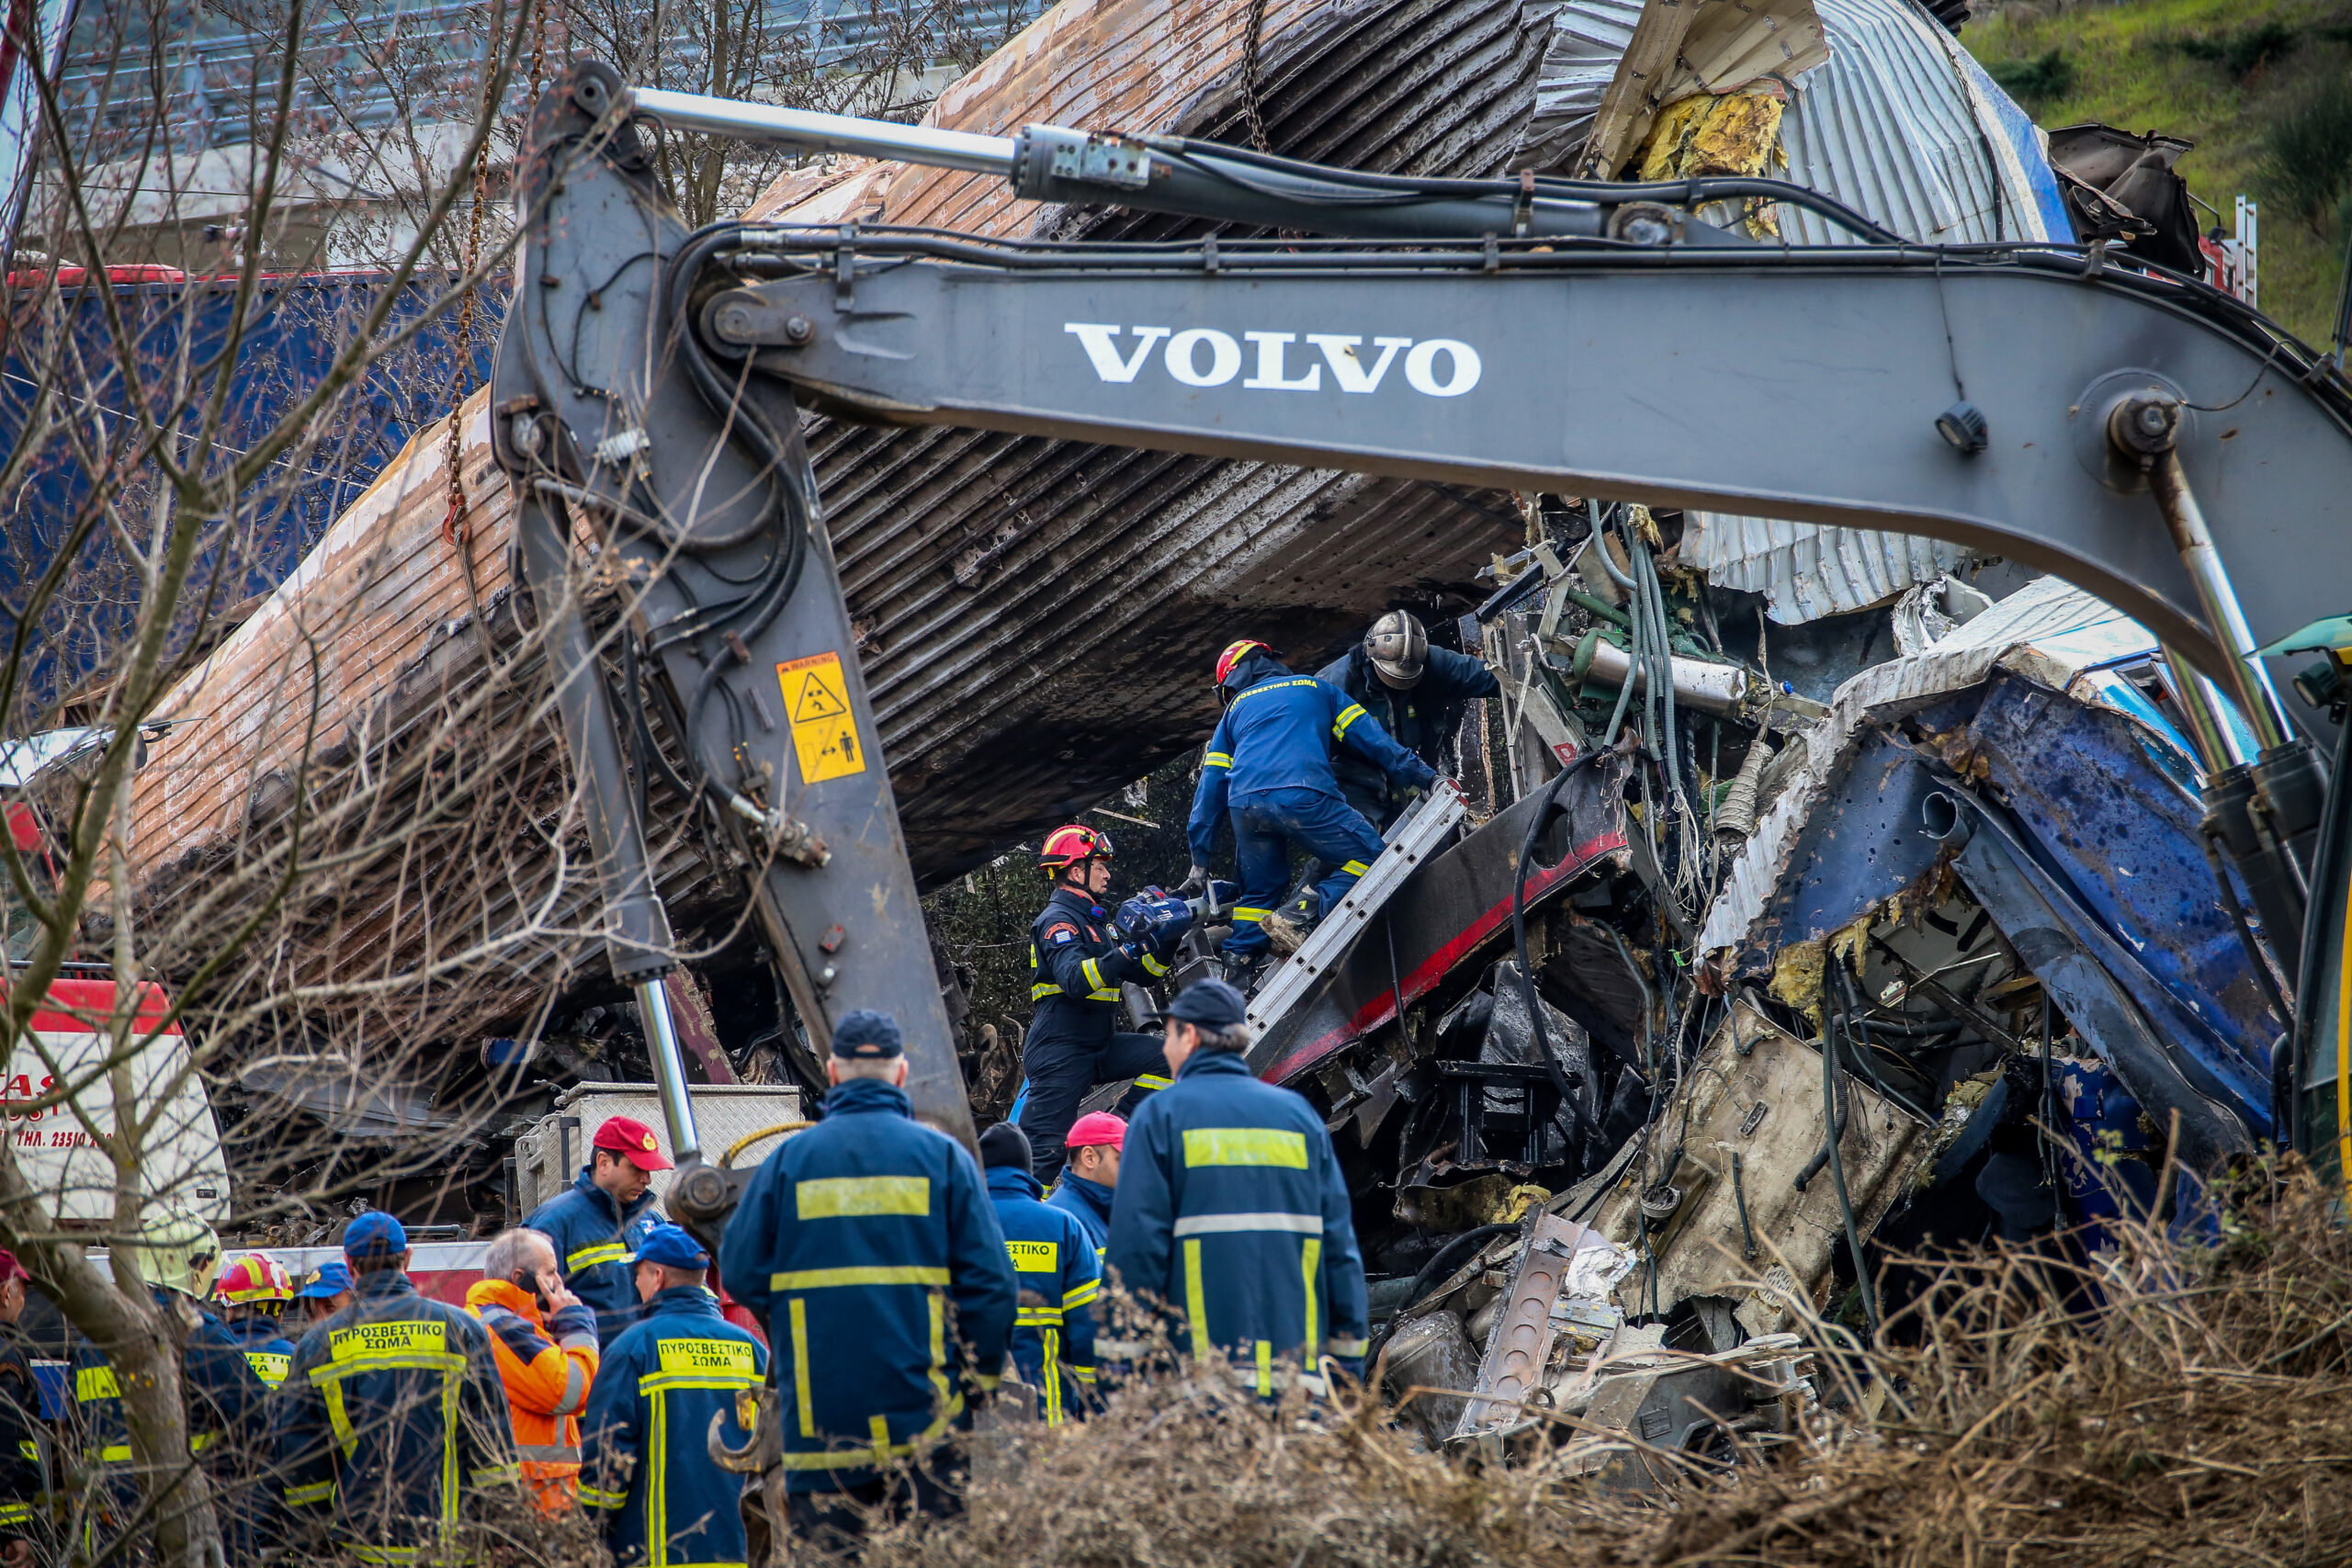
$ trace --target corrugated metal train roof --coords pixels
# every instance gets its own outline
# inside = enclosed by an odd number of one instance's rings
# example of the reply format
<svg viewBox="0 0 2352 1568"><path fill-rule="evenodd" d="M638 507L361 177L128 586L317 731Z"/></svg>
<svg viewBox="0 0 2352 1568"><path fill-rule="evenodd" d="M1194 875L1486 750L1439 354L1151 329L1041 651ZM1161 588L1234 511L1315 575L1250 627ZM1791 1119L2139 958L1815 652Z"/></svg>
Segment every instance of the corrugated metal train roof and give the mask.
<svg viewBox="0 0 2352 1568"><path fill-rule="evenodd" d="M1341 472L1234 462L963 430L881 430L812 419L808 433L911 854L926 884L956 873L1106 795L1204 738L1216 717L1206 672L1216 648L1247 631L1306 656L1339 644L1398 597L1432 585L1464 589L1491 551L1521 543L1505 497L1486 497L1487 513L1423 485ZM1274 0L1261 52L1261 118L1277 152L1359 168L1445 175L1491 174L1509 160L1532 106L1549 11L1514 0L1407 0L1375 6ZM1170 13L1065 0L995 61L941 98L937 124L995 132L1031 120L1250 141L1238 91L1246 6L1220 12L1172 47ZM869 220L1069 238L1145 239L1207 230L1170 217L1050 209L1012 201L978 176L881 165L800 172L757 204L762 219L854 209ZM1098 50L1099 71L1072 70L1071 49Z"/></svg>

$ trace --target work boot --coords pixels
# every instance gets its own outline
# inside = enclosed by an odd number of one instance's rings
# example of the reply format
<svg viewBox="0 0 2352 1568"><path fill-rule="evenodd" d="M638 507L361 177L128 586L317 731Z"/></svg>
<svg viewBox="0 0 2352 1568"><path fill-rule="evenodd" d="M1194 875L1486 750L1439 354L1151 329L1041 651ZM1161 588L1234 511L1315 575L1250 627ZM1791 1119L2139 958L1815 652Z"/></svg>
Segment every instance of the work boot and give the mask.
<svg viewBox="0 0 2352 1568"><path fill-rule="evenodd" d="M1268 970L1267 953L1261 952L1246 955L1221 954L1220 959L1226 981L1247 996L1252 995Z"/></svg>
<svg viewBox="0 0 2352 1568"><path fill-rule="evenodd" d="M1310 891L1264 917L1262 927L1275 953L1287 957L1298 950L1319 920L1321 914L1320 898Z"/></svg>

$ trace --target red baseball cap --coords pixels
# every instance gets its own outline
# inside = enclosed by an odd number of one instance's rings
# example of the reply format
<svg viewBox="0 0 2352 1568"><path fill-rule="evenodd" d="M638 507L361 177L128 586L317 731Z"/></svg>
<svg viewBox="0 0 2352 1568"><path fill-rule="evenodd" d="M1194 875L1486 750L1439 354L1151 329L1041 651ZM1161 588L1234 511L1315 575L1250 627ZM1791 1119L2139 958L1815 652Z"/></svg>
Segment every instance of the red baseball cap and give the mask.
<svg viewBox="0 0 2352 1568"><path fill-rule="evenodd" d="M614 1116L602 1124L593 1138L593 1147L622 1155L641 1170L650 1172L673 1169L673 1162L662 1153L654 1133L644 1123L631 1118Z"/></svg>
<svg viewBox="0 0 2352 1568"><path fill-rule="evenodd" d="M1067 1147L1102 1146L1122 1149L1128 1123L1114 1113L1097 1111L1082 1116L1070 1128L1064 1141Z"/></svg>
<svg viewBox="0 0 2352 1568"><path fill-rule="evenodd" d="M0 1249L0 1286L19 1280L30 1280L31 1277L11 1250Z"/></svg>

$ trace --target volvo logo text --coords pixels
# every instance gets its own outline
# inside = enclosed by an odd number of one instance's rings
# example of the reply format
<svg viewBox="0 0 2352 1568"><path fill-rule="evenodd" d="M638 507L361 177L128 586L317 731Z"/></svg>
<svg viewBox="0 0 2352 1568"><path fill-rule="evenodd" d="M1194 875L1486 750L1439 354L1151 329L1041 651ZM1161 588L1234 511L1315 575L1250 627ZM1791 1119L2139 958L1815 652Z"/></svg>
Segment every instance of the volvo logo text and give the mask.
<svg viewBox="0 0 2352 1568"><path fill-rule="evenodd" d="M1243 389L1311 392L1323 390L1326 367L1333 386L1342 393L1374 393L1400 359L1404 382L1419 394L1441 398L1458 397L1475 389L1482 374L1482 359L1472 346L1457 340L1374 336L1367 349L1363 336L1251 331L1236 336L1216 329L1139 326L1125 329L1106 323L1069 322L1063 330L1078 338L1100 379L1112 383L1133 383L1156 355L1168 376L1187 386L1208 388L1232 383L1249 361L1253 372L1238 383Z"/></svg>

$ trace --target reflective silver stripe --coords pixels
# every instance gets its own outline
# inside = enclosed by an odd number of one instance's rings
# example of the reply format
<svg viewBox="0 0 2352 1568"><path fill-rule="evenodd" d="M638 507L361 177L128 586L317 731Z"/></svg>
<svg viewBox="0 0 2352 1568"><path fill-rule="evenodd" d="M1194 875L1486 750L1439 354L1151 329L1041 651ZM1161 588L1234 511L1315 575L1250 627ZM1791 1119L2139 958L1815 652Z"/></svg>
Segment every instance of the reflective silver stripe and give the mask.
<svg viewBox="0 0 2352 1568"><path fill-rule="evenodd" d="M1209 1234L1272 1232L1320 1235L1325 1228L1321 1215L1276 1213L1247 1213L1182 1217L1175 1222L1172 1233L1176 1238Z"/></svg>
<svg viewBox="0 0 2352 1568"><path fill-rule="evenodd" d="M583 1406L589 1390L585 1370L580 1362L567 1359L568 1366L566 1385L551 1414L560 1416L573 1414Z"/></svg>
<svg viewBox="0 0 2352 1568"><path fill-rule="evenodd" d="M582 1449L576 1445L540 1445L518 1444L516 1450L519 1460L527 1462L579 1463L582 1458Z"/></svg>

